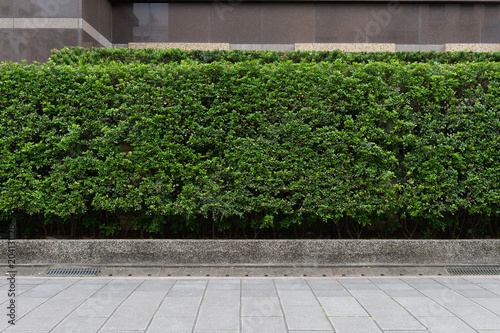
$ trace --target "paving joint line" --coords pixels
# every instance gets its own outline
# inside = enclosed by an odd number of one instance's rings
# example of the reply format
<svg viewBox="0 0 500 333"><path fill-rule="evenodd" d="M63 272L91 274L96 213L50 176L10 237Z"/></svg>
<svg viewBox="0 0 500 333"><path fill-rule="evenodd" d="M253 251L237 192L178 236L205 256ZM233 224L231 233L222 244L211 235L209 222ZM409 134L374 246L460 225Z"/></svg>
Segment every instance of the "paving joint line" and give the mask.
<svg viewBox="0 0 500 333"><path fill-rule="evenodd" d="M336 332L335 328L333 324L325 310L322 303L319 300L317 296L314 291L306 279L304 281L313 295L316 301L317 301L321 308L325 316L333 331L334 332Z"/></svg>
<svg viewBox="0 0 500 333"><path fill-rule="evenodd" d="M88 297L86 298L76 307L65 317L60 321L52 328L48 331L51 332L59 325L77 309L91 297L94 295L111 282L111 280L110 280L100 288L93 293ZM82 279L78 279L73 285L77 284L80 281L82 281Z"/></svg>
<svg viewBox="0 0 500 333"><path fill-rule="evenodd" d="M100 332L105 325L112 317L113 315L120 307L132 294L142 283L142 282L134 288L127 297L124 298L116 307L99 328L97 331ZM144 279L140 279L143 280L144 283Z"/></svg>
<svg viewBox="0 0 500 333"><path fill-rule="evenodd" d="M58 295L73 285L79 281L75 281L74 283L69 285L65 288L54 295L47 299L43 302L34 307L33 309L21 316L16 321L20 320L25 317L30 313L40 306L46 303L54 297ZM42 283L37 286L39 286L43 285L43 283ZM18 296L20 296L24 293L22 293ZM32 289L36 288L37 287L33 287Z"/></svg>
<svg viewBox="0 0 500 333"><path fill-rule="evenodd" d="M472 299L472 298L462 294L460 289L458 290L453 289L449 288L449 289L453 291L470 301L479 306L485 310L489 312L496 317L500 317L499 315L493 312L487 308L482 305L483 304L478 303ZM478 287L483 289L483 290L491 292L490 290L487 289L482 287L475 283L464 278L464 280ZM493 292L492 292L493 294L497 294Z"/></svg>
<svg viewBox="0 0 500 333"><path fill-rule="evenodd" d="M468 327L470 327L473 331L478 332L478 330L477 330L466 322L461 316L459 316L453 311L447 307L444 306L444 305L440 305L455 316L454 317L458 319L462 322ZM433 280L446 288L458 294L468 300L471 301L469 298L459 293L451 288L440 282L434 278L431 279ZM456 281L453 281L454 284L456 284ZM463 279L461 276L460 279ZM431 298L431 299L435 300L432 298Z"/></svg>
<svg viewBox="0 0 500 333"><path fill-rule="evenodd" d="M354 296L348 288L346 288L339 280L339 282L344 289L359 305L368 315L368 316L380 330L381 332L385 332L384 331L380 325L374 318L372 315L360 301L357 297ZM367 278L366 280L369 281L372 285L376 286L374 283Z"/></svg>
<svg viewBox="0 0 500 333"><path fill-rule="evenodd" d="M170 287L166 294L165 295L162 299L157 308L154 312L144 332L147 332L151 324L154 319L157 312L158 312L168 295L170 293L177 281L174 281L174 282ZM141 285L146 281L145 279Z"/></svg>
<svg viewBox="0 0 500 333"><path fill-rule="evenodd" d="M284 311L280 295L278 291L275 281L274 277L272 280L274 288L274 290L276 293L280 307L280 308L283 318L286 332L289 333L290 331L288 325L288 323L286 319L286 315Z"/></svg>
<svg viewBox="0 0 500 333"><path fill-rule="evenodd" d="M209 281L207 279L205 286L205 288L202 295L200 303L198 306L197 312L195 318L191 332L192 333L194 333L199 316L200 311L203 304L206 293L208 286Z"/></svg>

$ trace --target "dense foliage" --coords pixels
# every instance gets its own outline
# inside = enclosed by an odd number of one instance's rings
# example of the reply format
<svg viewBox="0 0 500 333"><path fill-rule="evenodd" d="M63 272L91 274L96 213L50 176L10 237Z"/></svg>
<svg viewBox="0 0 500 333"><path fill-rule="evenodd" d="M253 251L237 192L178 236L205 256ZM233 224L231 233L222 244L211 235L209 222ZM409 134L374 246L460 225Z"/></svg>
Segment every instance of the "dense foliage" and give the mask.
<svg viewBox="0 0 500 333"><path fill-rule="evenodd" d="M494 53L457 52L362 52L354 53L338 51L318 51L314 52L308 51L285 52L265 51L246 51L240 50L222 51L203 51L195 50L187 51L176 49L166 49L156 50L152 49L98 48L93 49L77 48L66 48L61 50L54 50L50 61L56 64L76 65L83 64L106 64L139 62L152 64L190 62L206 63L219 62L237 63L247 61L253 61L263 64L288 61L295 63L308 62L336 62L357 63L398 61L412 63L436 63L451 64L469 62L500 62L500 52Z"/></svg>
<svg viewBox="0 0 500 333"><path fill-rule="evenodd" d="M156 237L254 237L260 232L263 237L338 237L359 236L364 225L385 222L384 237L392 232L408 237L415 235L432 237L445 230L448 237L466 236L465 228L475 236L498 236L500 201L500 63L476 62L454 64L389 62L354 63L302 61L295 64L291 54L280 60L281 53L269 54L273 61L212 62L206 63L167 61L126 62L128 50L101 50L97 53L122 54L125 63L90 61L91 52L78 61L67 61L67 50L59 53L44 65L0 64L0 207L2 224L12 220L24 226L25 234L58 232L71 236L92 234L104 236L118 235L121 227L130 227ZM228 60L231 54L209 53L204 58L220 56ZM170 51L186 57L186 52Z"/></svg>

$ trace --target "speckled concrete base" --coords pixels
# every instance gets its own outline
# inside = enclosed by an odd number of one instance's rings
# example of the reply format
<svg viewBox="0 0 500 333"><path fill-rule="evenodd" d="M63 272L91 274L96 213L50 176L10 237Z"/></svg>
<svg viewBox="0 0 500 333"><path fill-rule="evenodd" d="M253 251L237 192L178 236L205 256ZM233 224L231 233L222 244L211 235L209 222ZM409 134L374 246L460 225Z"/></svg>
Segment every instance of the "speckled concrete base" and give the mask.
<svg viewBox="0 0 500 333"><path fill-rule="evenodd" d="M484 52L500 52L500 44L445 44L445 51L463 51Z"/></svg>
<svg viewBox="0 0 500 333"><path fill-rule="evenodd" d="M295 43L295 51L331 51L338 50L346 52L395 52L396 48L395 44L387 43Z"/></svg>
<svg viewBox="0 0 500 333"><path fill-rule="evenodd" d="M434 265L465 264L469 265L500 264L500 240L16 240L16 264L117 264L190 265L206 264L211 265L349 265ZM3 239L0 243L3 248L7 248L7 241Z"/></svg>
<svg viewBox="0 0 500 333"><path fill-rule="evenodd" d="M205 51L212 50L230 50L230 43L129 43L129 48L134 49L142 49L146 48L159 49L168 49L175 48L185 50L201 50Z"/></svg>

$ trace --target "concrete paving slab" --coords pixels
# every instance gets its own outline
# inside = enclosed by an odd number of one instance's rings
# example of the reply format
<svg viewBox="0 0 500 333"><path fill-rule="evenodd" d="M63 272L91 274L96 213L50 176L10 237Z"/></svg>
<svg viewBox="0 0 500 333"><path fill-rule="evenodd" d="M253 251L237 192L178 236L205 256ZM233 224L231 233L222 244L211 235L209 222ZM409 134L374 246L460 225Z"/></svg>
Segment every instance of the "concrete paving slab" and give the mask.
<svg viewBox="0 0 500 333"><path fill-rule="evenodd" d="M332 327L327 317L322 308L318 305L314 306L291 305L287 306L283 306L283 311L285 315L285 319L289 330L331 330Z"/></svg>
<svg viewBox="0 0 500 333"><path fill-rule="evenodd" d="M326 290L345 290L343 286L336 280L330 279L307 279L306 282L313 291Z"/></svg>
<svg viewBox="0 0 500 333"><path fill-rule="evenodd" d="M265 289L261 290L257 289L243 289L241 295L243 297L277 297L277 293L276 290L271 290Z"/></svg>
<svg viewBox="0 0 500 333"><path fill-rule="evenodd" d="M204 295L203 300L202 306L206 306L229 305L233 305L238 306L240 303L240 290L213 290L207 289Z"/></svg>
<svg viewBox="0 0 500 333"><path fill-rule="evenodd" d="M326 313L328 317L346 317L350 316L354 317L369 316L369 315L357 301L354 297L318 297L320 303Z"/></svg>
<svg viewBox="0 0 500 333"><path fill-rule="evenodd" d="M419 317L419 321L432 332L447 333L455 333L459 332L462 333L477 332L473 328L469 326L458 318L456 317Z"/></svg>
<svg viewBox="0 0 500 333"><path fill-rule="evenodd" d="M318 301L314 295L311 290L281 290L278 292L280 300L283 305L300 305L305 306L314 305L312 306L318 305Z"/></svg>
<svg viewBox="0 0 500 333"><path fill-rule="evenodd" d="M241 284L242 286L242 290L275 290L275 286L272 279L243 279Z"/></svg>
<svg viewBox="0 0 500 333"><path fill-rule="evenodd" d="M302 279L275 279L274 281L276 289L279 290L303 290L310 291L310 288L308 284Z"/></svg>
<svg viewBox="0 0 500 333"><path fill-rule="evenodd" d="M194 330L194 333L239 333L240 330Z"/></svg>
<svg viewBox="0 0 500 333"><path fill-rule="evenodd" d="M351 297L351 294L346 290L313 290L313 291L317 298L318 297Z"/></svg>
<svg viewBox="0 0 500 333"><path fill-rule="evenodd" d="M460 317L464 322L468 324L472 327L476 329L498 329L500 326L500 318L496 315L489 313L480 313L482 314L477 314L461 316Z"/></svg>
<svg viewBox="0 0 500 333"><path fill-rule="evenodd" d="M167 317L176 316L196 316L199 307L201 303L201 297L166 297L158 309L156 316L163 316Z"/></svg>
<svg viewBox="0 0 500 333"><path fill-rule="evenodd" d="M50 315L41 315L35 316L27 315L20 319L16 322L15 326L9 326L4 332L27 331L37 331L48 332L58 324L63 318L58 314L55 313Z"/></svg>
<svg viewBox="0 0 500 333"><path fill-rule="evenodd" d="M241 315L245 317L252 316L256 316L260 317L269 316L275 317L283 315L278 297L262 297L260 298L244 298L240 301L242 301Z"/></svg>
<svg viewBox="0 0 500 333"><path fill-rule="evenodd" d="M279 333L286 332L285 322L283 317L268 317L270 316L263 317L259 317L253 316L251 317L242 317L242 326L241 333L260 333L264 332L269 333Z"/></svg>
<svg viewBox="0 0 500 333"><path fill-rule="evenodd" d="M480 290L461 290L457 291L462 295L468 298L496 298L499 296L498 295L490 291L482 289L478 289Z"/></svg>
<svg viewBox="0 0 500 333"><path fill-rule="evenodd" d="M428 298L424 297L395 297L395 300L407 311L414 316L432 316L441 317L450 316L454 316L453 314L440 305L434 301Z"/></svg>
<svg viewBox="0 0 500 333"><path fill-rule="evenodd" d="M472 301L480 305L489 311L496 314L496 315L500 316L500 297L496 297L498 298L471 298Z"/></svg>
<svg viewBox="0 0 500 333"><path fill-rule="evenodd" d="M152 308L156 309L162 301L166 295L167 291L136 291L127 298L124 301L121 305L121 307L133 307Z"/></svg>
<svg viewBox="0 0 500 333"><path fill-rule="evenodd" d="M313 330L302 331L304 330L289 330L289 332L298 333L330 333L334 331L332 330L328 331L322 330L321 331L317 330L311 331Z"/></svg>
<svg viewBox="0 0 500 333"><path fill-rule="evenodd" d="M499 292L500 294L500 286L496 283L478 283L478 285L485 289L486 289L498 294Z"/></svg>
<svg viewBox="0 0 500 333"><path fill-rule="evenodd" d="M145 331L154 314L154 309L138 307L125 307L119 306L105 323L102 328L104 330L117 330L121 331L128 330L140 330Z"/></svg>
<svg viewBox="0 0 500 333"><path fill-rule="evenodd" d="M199 312L195 327L196 330L206 329L213 330L239 330L240 315L240 311L239 306L204 306L202 305Z"/></svg>
<svg viewBox="0 0 500 333"><path fill-rule="evenodd" d="M334 321L356 323L350 332L359 328L368 333L374 329L369 320L373 321L378 331L391 332L429 331L434 332L497 332L500 325L500 296L490 295L491 289L500 288L500 281L497 277L455 278L422 277L410 278L405 277L361 278L207 278L114 278L43 278L43 282L34 277L19 277L19 286L34 286L31 295L26 292L17 297L17 326L6 325L6 319L0 326L0 332L50 332L106 332L146 332L165 331L165 321L176 322L177 332L193 332L221 332L266 331L297 332L333 332ZM343 290L343 285L358 287L373 286L377 289L361 289ZM443 289L428 289L439 285ZM285 330L281 325L279 319L283 320ZM421 296L416 297L411 288ZM197 297L189 296L192 291ZM409 291L403 284L410 286Z"/></svg>
<svg viewBox="0 0 500 333"><path fill-rule="evenodd" d="M241 281L238 279L226 279L222 280L214 279L209 281L207 288L209 290L240 290L241 288Z"/></svg>
<svg viewBox="0 0 500 333"><path fill-rule="evenodd" d="M389 296L393 298L396 297L421 297L423 296L422 293L416 290L385 290L384 292Z"/></svg>
<svg viewBox="0 0 500 333"><path fill-rule="evenodd" d="M371 318L367 317L329 317L332 322L336 333L381 333L381 330Z"/></svg>
<svg viewBox="0 0 500 333"><path fill-rule="evenodd" d="M373 318L379 327L383 330L414 330L425 329L425 327L414 317L410 315L395 315L390 312L383 314L379 314L373 315Z"/></svg>
<svg viewBox="0 0 500 333"><path fill-rule="evenodd" d="M57 325L50 333L66 333L70 332L79 333L92 333L98 332L100 328L108 318L83 318L70 315Z"/></svg>
<svg viewBox="0 0 500 333"><path fill-rule="evenodd" d="M190 333L192 332L196 317L194 316L188 316L166 317L157 317L155 316L148 327L146 331L148 333L179 333L183 332Z"/></svg>

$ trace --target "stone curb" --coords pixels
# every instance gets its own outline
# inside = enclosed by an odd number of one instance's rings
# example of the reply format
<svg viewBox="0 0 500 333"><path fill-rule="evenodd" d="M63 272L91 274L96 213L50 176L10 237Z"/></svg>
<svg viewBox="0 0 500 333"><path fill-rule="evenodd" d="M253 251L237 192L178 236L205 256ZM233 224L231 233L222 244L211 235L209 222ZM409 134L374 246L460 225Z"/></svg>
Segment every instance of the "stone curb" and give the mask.
<svg viewBox="0 0 500 333"><path fill-rule="evenodd" d="M287 266L302 265L317 266L360 265L364 266L375 265L495 265L500 264L500 240L15 240L16 258L16 265L59 264L86 264L93 265L106 264L171 265L278 265ZM0 240L1 246L7 250L7 240Z"/></svg>

